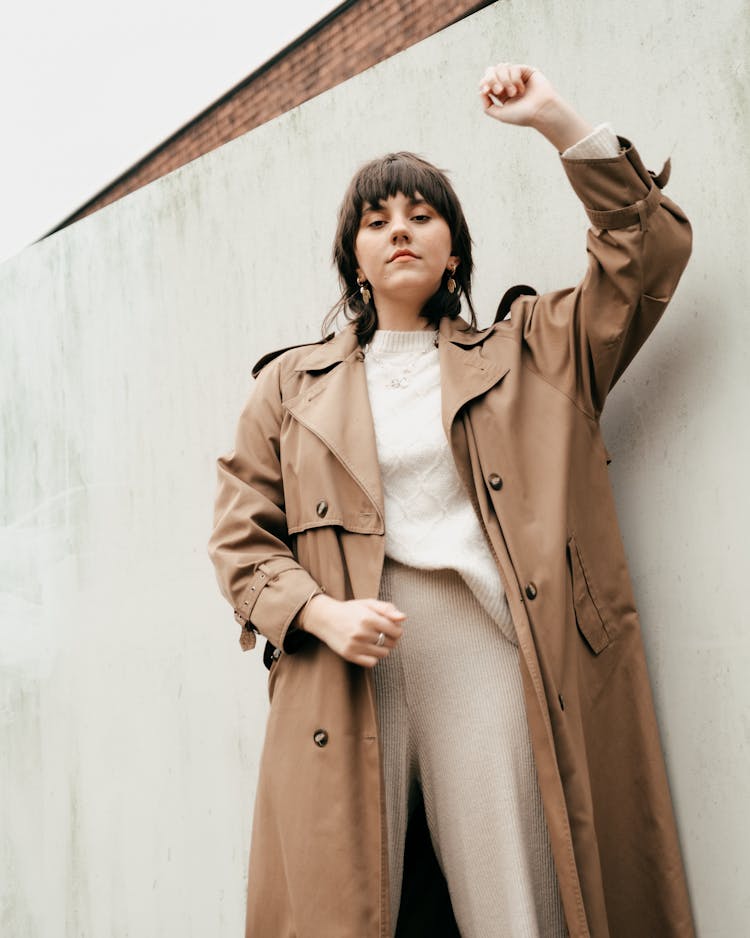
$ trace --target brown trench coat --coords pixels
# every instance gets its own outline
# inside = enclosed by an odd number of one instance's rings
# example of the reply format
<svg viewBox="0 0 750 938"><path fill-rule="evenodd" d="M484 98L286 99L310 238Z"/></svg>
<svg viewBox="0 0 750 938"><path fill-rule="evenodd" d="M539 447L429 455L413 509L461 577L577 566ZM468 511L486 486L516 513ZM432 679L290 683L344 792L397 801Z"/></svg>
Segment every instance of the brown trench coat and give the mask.
<svg viewBox="0 0 750 938"><path fill-rule="evenodd" d="M694 931L635 604L613 502L599 420L606 395L661 317L691 253L691 227L681 209L661 192L669 165L657 177L645 168L630 142L622 137L619 157L561 162L589 217L587 273L577 287L514 299L508 317L481 331L468 331L464 320L441 320L439 334L443 424L455 461L494 551L519 639L526 709L567 925L572 938L689 937ZM214 532L209 547L221 588L243 627L243 649L254 646L256 631L267 639L270 706L257 788L249 871L247 935L253 938L389 938L391 931L383 786L372 670L348 663L316 638L289 625L317 585L338 599L377 597L384 555L383 496L362 354L351 324L326 341L265 356L254 370L258 381L240 419L234 450L220 460ZM458 935L446 890L419 811L409 827L399 937Z"/></svg>

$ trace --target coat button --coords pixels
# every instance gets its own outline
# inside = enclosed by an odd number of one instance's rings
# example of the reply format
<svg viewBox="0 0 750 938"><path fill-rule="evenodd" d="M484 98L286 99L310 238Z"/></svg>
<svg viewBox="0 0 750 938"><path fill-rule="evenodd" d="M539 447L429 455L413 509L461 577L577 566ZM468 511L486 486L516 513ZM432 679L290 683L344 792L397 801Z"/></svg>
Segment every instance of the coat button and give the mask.
<svg viewBox="0 0 750 938"><path fill-rule="evenodd" d="M537 588L533 582L529 582L525 588L525 593L528 599L533 600L537 595Z"/></svg>
<svg viewBox="0 0 750 938"><path fill-rule="evenodd" d="M488 478L489 486L495 490L501 490L503 483L502 478L496 473L492 473Z"/></svg>
<svg viewBox="0 0 750 938"><path fill-rule="evenodd" d="M320 747L324 747L328 741L328 732L324 729L319 729L314 732L313 737L315 744Z"/></svg>
<svg viewBox="0 0 750 938"><path fill-rule="evenodd" d="M324 499L318 502L316 507L316 511L319 517L323 518L327 514L328 508L328 504Z"/></svg>

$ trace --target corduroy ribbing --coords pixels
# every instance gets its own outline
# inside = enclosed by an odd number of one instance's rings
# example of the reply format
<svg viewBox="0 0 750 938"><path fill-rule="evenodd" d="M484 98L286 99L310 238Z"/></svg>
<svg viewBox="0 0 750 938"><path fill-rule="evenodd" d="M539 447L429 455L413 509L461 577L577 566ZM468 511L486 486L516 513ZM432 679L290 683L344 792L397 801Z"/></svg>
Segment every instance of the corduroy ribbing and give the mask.
<svg viewBox="0 0 750 938"><path fill-rule="evenodd" d="M496 938L502 934L519 938L562 938L566 932L527 726L517 646L507 639L455 570L419 570L386 557L379 596L394 603L407 615L402 638L374 670L386 789L394 933L403 876L403 848L408 817L420 784L435 852L448 884L453 908L462 938Z"/></svg>

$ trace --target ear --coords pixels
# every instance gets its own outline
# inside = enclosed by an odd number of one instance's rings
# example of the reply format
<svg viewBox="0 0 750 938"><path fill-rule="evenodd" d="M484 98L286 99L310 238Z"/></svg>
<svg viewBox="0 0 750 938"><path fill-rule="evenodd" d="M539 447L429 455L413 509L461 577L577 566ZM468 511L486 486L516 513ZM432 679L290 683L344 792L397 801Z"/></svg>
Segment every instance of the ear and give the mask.
<svg viewBox="0 0 750 938"><path fill-rule="evenodd" d="M356 274L358 279L361 280L367 280L363 271L360 267L356 267Z"/></svg>
<svg viewBox="0 0 750 938"><path fill-rule="evenodd" d="M448 260L446 267L448 269L455 267L456 268L460 265L460 257L455 255L451 255Z"/></svg>

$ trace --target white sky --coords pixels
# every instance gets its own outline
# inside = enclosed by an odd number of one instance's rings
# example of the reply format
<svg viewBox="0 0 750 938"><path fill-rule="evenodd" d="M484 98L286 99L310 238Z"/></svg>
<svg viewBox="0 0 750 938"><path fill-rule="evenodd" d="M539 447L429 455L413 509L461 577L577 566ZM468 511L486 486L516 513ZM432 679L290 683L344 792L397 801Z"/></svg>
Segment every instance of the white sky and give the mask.
<svg viewBox="0 0 750 938"><path fill-rule="evenodd" d="M0 112L5 133L0 154L0 262L16 254L62 220L130 166L335 7L333 0L276 0L272 2L217 0L128 0L127 4L85 0L17 0L4 11L0 40Z"/></svg>

